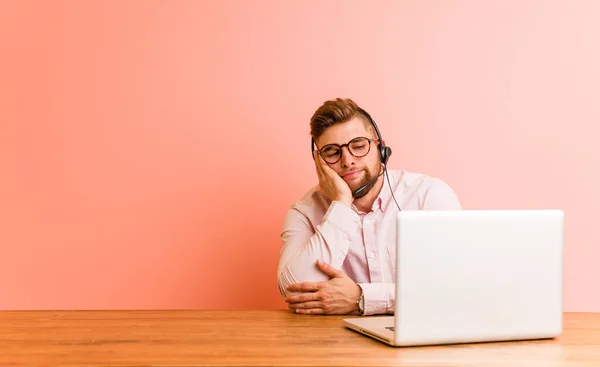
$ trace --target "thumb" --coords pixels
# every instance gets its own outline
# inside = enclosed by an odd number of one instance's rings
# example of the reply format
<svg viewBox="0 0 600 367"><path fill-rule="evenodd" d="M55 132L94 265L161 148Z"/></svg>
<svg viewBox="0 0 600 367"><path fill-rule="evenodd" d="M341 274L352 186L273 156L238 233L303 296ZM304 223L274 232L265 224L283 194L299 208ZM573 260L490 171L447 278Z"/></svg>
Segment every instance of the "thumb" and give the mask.
<svg viewBox="0 0 600 367"><path fill-rule="evenodd" d="M343 271L335 269L335 268L321 260L317 260L317 265L320 269L320 270L331 278L336 278L343 277L346 275Z"/></svg>

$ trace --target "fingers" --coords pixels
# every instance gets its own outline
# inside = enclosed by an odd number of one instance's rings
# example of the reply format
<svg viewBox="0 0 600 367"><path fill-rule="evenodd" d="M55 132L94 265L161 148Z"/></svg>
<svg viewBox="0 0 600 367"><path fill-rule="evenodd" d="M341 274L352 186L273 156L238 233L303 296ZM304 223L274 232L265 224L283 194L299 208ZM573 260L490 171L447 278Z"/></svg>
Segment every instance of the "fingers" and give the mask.
<svg viewBox="0 0 600 367"><path fill-rule="evenodd" d="M290 303L301 303L314 301L319 300L321 299L319 294L316 292L311 292L309 293L304 293L297 295L292 295L285 298L285 302Z"/></svg>
<svg viewBox="0 0 600 367"><path fill-rule="evenodd" d="M318 168L324 173L325 173L325 171L329 170L333 171L325 161L317 149L316 151L315 149L314 154L315 162Z"/></svg>
<svg viewBox="0 0 600 367"><path fill-rule="evenodd" d="M325 310L324 310L320 308L314 308L310 309L296 309L295 312L299 314L316 315L320 315L325 314Z"/></svg>
<svg viewBox="0 0 600 367"><path fill-rule="evenodd" d="M316 167L317 173L320 179L324 173L323 164L324 162L317 150L314 150L313 152L313 156L315 161L315 165Z"/></svg>
<svg viewBox="0 0 600 367"><path fill-rule="evenodd" d="M287 290L293 292L301 291L308 292L314 292L319 290L322 285L322 282L299 282L301 283L296 283L292 284L287 287Z"/></svg>
<svg viewBox="0 0 600 367"><path fill-rule="evenodd" d="M343 277L346 275L343 271L336 269L329 264L324 262L321 260L317 260L317 265L321 271L327 275L331 278L336 278Z"/></svg>
<svg viewBox="0 0 600 367"><path fill-rule="evenodd" d="M323 174L328 174L335 173L332 168L328 165L320 154L318 154L318 164L319 168Z"/></svg>
<svg viewBox="0 0 600 367"><path fill-rule="evenodd" d="M295 303L288 304L288 308L293 310L304 309L322 308L322 306L321 302L315 301L311 302Z"/></svg>

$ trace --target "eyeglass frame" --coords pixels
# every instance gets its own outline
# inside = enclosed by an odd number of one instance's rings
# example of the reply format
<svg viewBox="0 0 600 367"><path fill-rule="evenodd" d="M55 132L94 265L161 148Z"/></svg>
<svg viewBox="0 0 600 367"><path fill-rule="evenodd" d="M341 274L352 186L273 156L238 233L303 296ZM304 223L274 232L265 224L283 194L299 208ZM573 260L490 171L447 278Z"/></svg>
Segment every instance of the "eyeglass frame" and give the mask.
<svg viewBox="0 0 600 367"><path fill-rule="evenodd" d="M342 156L342 151L344 147L348 147L348 151L354 158L362 158L366 156L370 153L371 145L372 142L375 141L379 142L381 140L377 138L371 139L363 136L359 136L352 139L347 143L341 145L333 143L325 145L321 148L317 150L326 163L333 164L338 163ZM354 154L350 148L350 144L357 139L366 139L368 142L368 151L364 155L358 156ZM339 147L340 151L339 157L336 161L332 162L328 162L323 155L322 150L326 147L330 146L335 146Z"/></svg>

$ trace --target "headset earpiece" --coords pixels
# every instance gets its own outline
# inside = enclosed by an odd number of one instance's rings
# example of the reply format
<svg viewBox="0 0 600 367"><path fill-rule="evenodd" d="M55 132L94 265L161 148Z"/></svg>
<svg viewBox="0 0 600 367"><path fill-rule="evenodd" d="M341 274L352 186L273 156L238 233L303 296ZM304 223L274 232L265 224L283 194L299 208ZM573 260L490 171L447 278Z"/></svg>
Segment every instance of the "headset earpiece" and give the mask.
<svg viewBox="0 0 600 367"><path fill-rule="evenodd" d="M381 162L385 165L387 165L387 161L388 161L392 153L392 151L390 147L380 145L379 149L380 153Z"/></svg>

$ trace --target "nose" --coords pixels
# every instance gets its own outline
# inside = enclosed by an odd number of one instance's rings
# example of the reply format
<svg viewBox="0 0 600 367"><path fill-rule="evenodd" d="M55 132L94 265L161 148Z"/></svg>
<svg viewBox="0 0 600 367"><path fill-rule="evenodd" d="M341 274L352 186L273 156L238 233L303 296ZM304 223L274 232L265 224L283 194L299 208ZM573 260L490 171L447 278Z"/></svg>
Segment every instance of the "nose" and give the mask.
<svg viewBox="0 0 600 367"><path fill-rule="evenodd" d="M354 164L355 157L350 153L348 146L346 146L341 149L341 157L340 162L341 160L342 167L348 167Z"/></svg>

